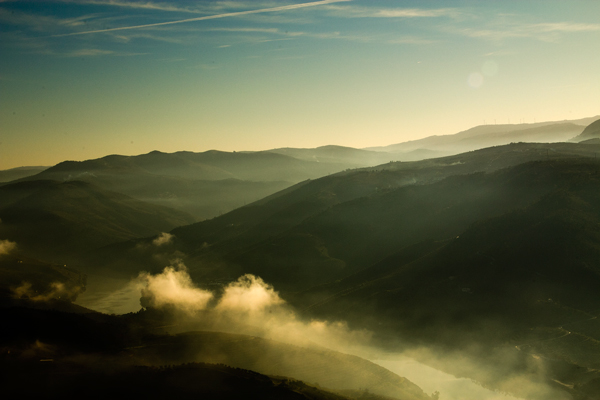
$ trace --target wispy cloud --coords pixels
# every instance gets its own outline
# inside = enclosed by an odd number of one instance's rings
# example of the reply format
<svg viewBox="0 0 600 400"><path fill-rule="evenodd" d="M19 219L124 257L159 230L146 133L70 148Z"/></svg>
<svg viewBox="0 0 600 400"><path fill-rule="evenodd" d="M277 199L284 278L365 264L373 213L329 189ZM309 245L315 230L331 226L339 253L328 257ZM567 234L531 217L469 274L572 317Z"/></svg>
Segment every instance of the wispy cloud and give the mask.
<svg viewBox="0 0 600 400"><path fill-rule="evenodd" d="M16 26L26 26L33 31L42 32L50 32L67 27L72 28L85 25L86 21L97 17L100 14L90 14L74 18L62 19L64 18L57 18L52 16L31 14L17 11L10 11L6 9L0 8L0 22L4 24Z"/></svg>
<svg viewBox="0 0 600 400"><path fill-rule="evenodd" d="M200 2L193 2L187 6L183 6L174 2L164 2L121 0L56 0L63 3L124 8L135 9L183 13L208 13L221 12L225 10L254 8L258 7L265 8L275 7L276 3L272 1L268 2L250 1L222 1Z"/></svg>
<svg viewBox="0 0 600 400"><path fill-rule="evenodd" d="M140 0L141 1L129 0L54 0L53 2L57 4L74 4L86 6L95 6L112 7L126 9L151 10L167 12L186 13L209 13L220 12L225 10L251 8L256 6L264 8L274 7L275 2L242 1L230 1L192 2L187 6L183 6L174 2L160 2ZM0 0L0 3L14 3L18 2L23 3L35 3L39 0Z"/></svg>
<svg viewBox="0 0 600 400"><path fill-rule="evenodd" d="M93 48L88 48L78 49L67 51L56 51L52 49L46 48L39 48L41 49L31 51L32 54L35 54L68 58L83 57L115 56L119 57L136 56L145 55L148 53L143 53L121 52L109 50Z"/></svg>
<svg viewBox="0 0 600 400"><path fill-rule="evenodd" d="M451 8L430 9L410 8L387 8L365 7L350 5L344 6L336 5L326 6L326 9L333 13L338 17L353 18L420 18L443 17L454 17L460 14L458 10Z"/></svg>
<svg viewBox="0 0 600 400"><path fill-rule="evenodd" d="M81 50L76 50L69 53L65 53L64 55L71 57L93 56L110 55L115 53L113 51L98 49L79 49Z"/></svg>
<svg viewBox="0 0 600 400"><path fill-rule="evenodd" d="M208 29L208 31L233 32L240 32L261 33L278 34L282 34L282 31L277 28L248 28L243 27L239 28L214 28Z"/></svg>
<svg viewBox="0 0 600 400"><path fill-rule="evenodd" d="M124 43L128 43L133 40L138 39L143 39L150 40L167 43L180 44L185 42L184 38L179 37L167 36L161 36L148 33L137 33L133 34L113 34L113 38L118 42Z"/></svg>
<svg viewBox="0 0 600 400"><path fill-rule="evenodd" d="M151 10L173 12L196 13L202 12L198 10L186 7L180 7L173 3L166 3L143 1L144 2L134 1L108 0L61 0L62 3L71 3L89 5L111 6L123 8Z"/></svg>
<svg viewBox="0 0 600 400"><path fill-rule="evenodd" d="M288 40L301 37L320 39L339 40L344 40L365 43L373 42L392 43L406 43L419 44L432 43L431 41L420 40L416 37L406 38L401 38L394 40L388 40L379 35L353 35L345 34L339 31L325 32L290 31L277 28L213 28L207 29L207 31L216 32L244 33L251 34L257 34L270 35L285 36L285 38L275 39L269 39L251 40L251 37L247 37L245 42L258 42L262 43L280 40Z"/></svg>
<svg viewBox="0 0 600 400"><path fill-rule="evenodd" d="M207 20L240 16L252 14L284 11L309 7L319 6L333 3L350 1L352 0L323 0L314 2L289 5L270 8L259 9L225 13L194 18L183 19L172 21L139 25L134 25L112 28L71 33L58 35L54 35L55 37L79 35L126 30L138 29L161 26L185 23Z"/></svg>
<svg viewBox="0 0 600 400"><path fill-rule="evenodd" d="M481 29L473 28L464 28L452 30L455 33L474 38L478 38L496 41L500 41L513 38L530 38L545 41L555 41L564 34L600 32L600 24L589 24L566 22L551 23L521 24L509 23L492 28Z"/></svg>
<svg viewBox="0 0 600 400"><path fill-rule="evenodd" d="M600 24L586 24L580 23L561 22L557 23L543 23L531 25L531 30L542 32L587 32L600 31Z"/></svg>
<svg viewBox="0 0 600 400"><path fill-rule="evenodd" d="M379 10L372 15L373 17L388 18L408 18L429 17L433 17L452 16L456 14L456 11L452 9L436 9L432 10L422 9L382 9L384 10Z"/></svg>

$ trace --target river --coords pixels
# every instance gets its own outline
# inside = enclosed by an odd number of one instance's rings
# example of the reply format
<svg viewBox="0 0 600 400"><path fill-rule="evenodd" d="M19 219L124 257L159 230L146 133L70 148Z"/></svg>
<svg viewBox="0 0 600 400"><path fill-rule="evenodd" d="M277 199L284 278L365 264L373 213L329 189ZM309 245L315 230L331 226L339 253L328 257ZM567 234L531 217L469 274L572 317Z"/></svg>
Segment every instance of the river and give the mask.
<svg viewBox="0 0 600 400"><path fill-rule="evenodd" d="M481 386L466 378L457 378L451 375L435 369L410 358L399 355L383 360L369 360L401 376L406 378L420 387L427 393L431 394L436 391L440 393L439 400L522 400L519 398L495 392Z"/></svg>
<svg viewBox="0 0 600 400"><path fill-rule="evenodd" d="M466 378L457 378L451 375L435 369L403 355L392 355L386 354L385 359L371 359L371 361L395 373L400 376L405 377L420 387L428 394L439 392L439 400L523 400L519 398L487 389ZM121 314L138 311L141 307L139 300L141 286L135 281L94 277L87 292L81 295L77 303L83 306L102 312L110 314ZM564 393L553 392L547 399L566 399L571 398Z"/></svg>

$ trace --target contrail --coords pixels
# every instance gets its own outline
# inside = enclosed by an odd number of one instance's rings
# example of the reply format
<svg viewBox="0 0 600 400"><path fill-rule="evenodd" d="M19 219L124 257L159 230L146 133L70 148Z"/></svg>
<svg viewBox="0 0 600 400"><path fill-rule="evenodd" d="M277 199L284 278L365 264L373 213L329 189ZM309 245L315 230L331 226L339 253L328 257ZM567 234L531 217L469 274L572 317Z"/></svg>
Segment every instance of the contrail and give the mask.
<svg viewBox="0 0 600 400"><path fill-rule="evenodd" d="M184 23L198 21L238 16L243 15L261 13L274 12L309 7L322 5L339 2L351 1L353 0L324 0L313 2L262 9L228 13L180 20L165 22L140 25L121 27L88 31L70 33L66 34L52 35L52 37L59 37L80 35L115 31L136 29L159 26Z"/></svg>

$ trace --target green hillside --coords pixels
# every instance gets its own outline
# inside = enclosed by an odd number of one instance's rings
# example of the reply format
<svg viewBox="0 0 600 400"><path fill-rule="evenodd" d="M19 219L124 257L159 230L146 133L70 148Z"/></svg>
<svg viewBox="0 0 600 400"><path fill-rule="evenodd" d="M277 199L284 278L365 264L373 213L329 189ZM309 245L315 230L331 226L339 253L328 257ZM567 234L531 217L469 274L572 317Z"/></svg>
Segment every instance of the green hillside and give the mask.
<svg viewBox="0 0 600 400"><path fill-rule="evenodd" d="M86 290L86 276L74 269L61 265L52 264L12 254L1 254L0 259L0 305L10 304L15 299L26 299L31 300L33 304L41 306L57 300L66 304L75 301L80 293ZM70 310L77 307L73 305Z"/></svg>
<svg viewBox="0 0 600 400"><path fill-rule="evenodd" d="M34 176L25 177L21 180L84 181L108 190L119 192L146 202L178 209L191 214L198 220L217 216L286 188L295 183L308 179L316 178L350 168L377 164L364 158L363 150L351 149L351 157L337 154L326 160L301 159L273 152L223 152L214 150L201 153L187 152L165 153L157 151L136 156L112 155L97 159L79 162L66 161L49 168Z"/></svg>
<svg viewBox="0 0 600 400"><path fill-rule="evenodd" d="M561 144L516 144L414 163L398 163L346 172L304 183L215 219L172 230L175 237L171 250L179 251L196 282L201 284L234 278L243 273L254 273L275 286L281 295L307 315L334 320L348 320L352 327L372 329L382 347L426 346L444 352L460 352L474 361L478 367L444 364L438 367L503 390L515 391L504 386L512 376L526 376L569 391L580 399L596 380L596 341L600 341L600 328L595 321L600 305L597 295L600 289L600 270L596 266L600 251L600 163L594 157L595 145ZM151 266L152 251L141 256L121 246L104 249L116 259L127 259L130 267ZM530 360L538 360L545 365L532 368ZM504 361L489 358L490 351ZM502 372L489 373L501 364ZM545 371L540 379L539 367Z"/></svg>
<svg viewBox="0 0 600 400"><path fill-rule="evenodd" d="M185 262L199 281L235 276L248 272L257 273L270 282L294 291L341 278L378 261L407 245L429 239L439 240L458 235L473 222L528 204L553 187L553 174L543 175L532 184L528 179L535 176L537 166L505 173L483 174L534 160L565 160L583 156L593 157L596 145L562 144L516 144L480 150L459 155L417 162L386 164L382 166L344 172L300 184L219 217L173 230L175 236L174 247L185 255ZM153 253L140 254L132 243L105 250L95 265L119 263L119 269L163 268L154 261ZM458 177L458 175L478 173L472 176ZM457 176L442 183L443 178Z"/></svg>
<svg viewBox="0 0 600 400"><path fill-rule="evenodd" d="M17 243L18 252L32 257L62 262L77 259L77 255L95 248L130 239L153 235L170 230L177 226L192 222L193 218L189 214L164 207L148 204L118 193L107 191L85 182L73 181L62 183L50 181L25 181L10 184L0 187L0 237Z"/></svg>
<svg viewBox="0 0 600 400"><path fill-rule="evenodd" d="M403 350L426 347L441 358L420 355L423 361L459 376L467 376L493 388L537 399L544 395L527 393L508 384L518 377L570 393L578 400L586 398L600 377L596 372L600 327L596 321L600 303L596 294L600 289L600 269L596 266L600 251L600 163L595 157L599 145L570 143L537 144L515 143L442 158L407 163L397 162L340 173L300 183L219 217L170 230L172 238L162 246L153 245L157 232L144 239L124 241L90 249L83 264L88 270L133 277L140 271L159 272L176 257L184 262L197 285L218 290L224 283L250 272L263 278L305 317L348 321L351 328L374 331L374 343L381 348ZM285 349L299 364L284 366L280 361L261 356L277 354L277 344L253 338L251 347L245 347L246 339L211 338L205 334L163 338L129 352L130 356L151 364L183 362L219 362L209 348L233 351L218 356L232 365L270 375L273 367L304 381L326 385L301 364L306 350ZM33 196L36 183L24 182L0 188L14 190L5 198L24 206L37 203ZM60 199L81 198L72 188L94 188L87 183L39 183L41 193L61 193ZM313 367L326 359L337 360L341 376L348 376L352 370L341 366L344 357L312 353L307 362ZM451 353L470 360L470 364L446 362ZM110 227L89 216L89 225ZM103 209L94 202L91 210ZM360 383L363 375L351 379ZM16 203L2 208L12 210ZM331 382L330 387L343 389Z"/></svg>

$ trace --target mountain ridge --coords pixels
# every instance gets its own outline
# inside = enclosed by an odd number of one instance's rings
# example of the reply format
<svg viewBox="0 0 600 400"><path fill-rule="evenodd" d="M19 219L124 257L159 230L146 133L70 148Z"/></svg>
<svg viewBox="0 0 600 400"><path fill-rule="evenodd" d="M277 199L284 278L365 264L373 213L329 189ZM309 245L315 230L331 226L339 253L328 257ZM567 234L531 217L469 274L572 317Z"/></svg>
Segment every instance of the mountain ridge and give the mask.
<svg viewBox="0 0 600 400"><path fill-rule="evenodd" d="M552 142L568 141L582 132L585 127L600 117L596 116L583 119L522 124L479 125L454 134L442 135L435 135L400 143L384 146L364 148L368 150L395 152L403 152L419 150L436 150L454 154L480 148L507 144L511 142L533 141ZM475 140L480 137L479 141Z"/></svg>

